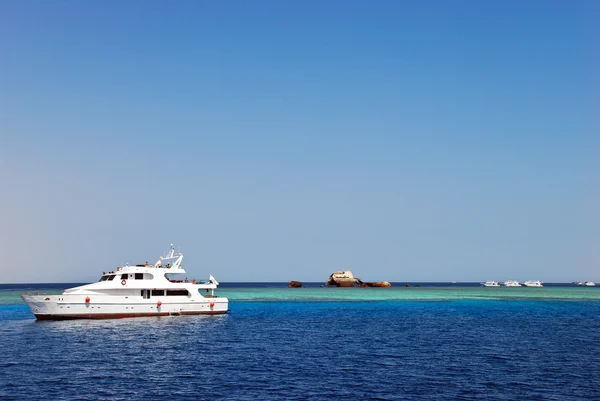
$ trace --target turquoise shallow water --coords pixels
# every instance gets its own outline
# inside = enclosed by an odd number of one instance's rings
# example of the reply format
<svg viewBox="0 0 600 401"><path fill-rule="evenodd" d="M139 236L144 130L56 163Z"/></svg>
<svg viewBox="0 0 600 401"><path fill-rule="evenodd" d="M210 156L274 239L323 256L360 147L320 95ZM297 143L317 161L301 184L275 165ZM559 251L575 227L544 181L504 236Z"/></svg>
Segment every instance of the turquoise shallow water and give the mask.
<svg viewBox="0 0 600 401"><path fill-rule="evenodd" d="M567 285L556 285L539 288L518 287L514 288L501 287L497 288L489 288L473 285L450 285L436 284L429 286L423 284L419 287L410 287L398 286L390 288L333 288L321 287L316 283L303 288L287 288L284 283L233 283L222 285L216 293L229 298L233 305L237 301L249 302L258 301L266 302L287 301L432 301L475 300L549 300L582 301L600 301L600 287L579 287ZM63 286L52 284L45 284L39 285L32 284L18 288L4 288L0 285L0 305L22 304L20 294L24 292L39 292L51 294L60 294L63 289L76 284L67 284Z"/></svg>
<svg viewBox="0 0 600 401"><path fill-rule="evenodd" d="M559 287L537 288L495 288L473 287L437 287L405 288L309 288L296 289L282 288L225 288L220 290L219 294L228 297L232 302L239 301L392 301L442 301L465 300L592 300L600 301L600 292L595 288L579 288Z"/></svg>

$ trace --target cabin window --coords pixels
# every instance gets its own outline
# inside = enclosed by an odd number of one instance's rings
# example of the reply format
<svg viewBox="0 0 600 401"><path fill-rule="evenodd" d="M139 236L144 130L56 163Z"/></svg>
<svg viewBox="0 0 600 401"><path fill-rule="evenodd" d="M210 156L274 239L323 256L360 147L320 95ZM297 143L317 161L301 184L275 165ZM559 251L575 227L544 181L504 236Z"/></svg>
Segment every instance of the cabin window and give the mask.
<svg viewBox="0 0 600 401"><path fill-rule="evenodd" d="M188 294L189 294L187 290L167 290L167 296L188 296Z"/></svg>
<svg viewBox="0 0 600 401"><path fill-rule="evenodd" d="M154 289L153 291L152 289L152 296L163 296L164 294L164 290L158 290Z"/></svg>
<svg viewBox="0 0 600 401"><path fill-rule="evenodd" d="M141 290L141 294L144 300L145 299L149 299L150 297L150 295L151 291L149 290L143 289L145 290Z"/></svg>
<svg viewBox="0 0 600 401"><path fill-rule="evenodd" d="M138 280L143 280L143 273L135 273L135 279Z"/></svg>
<svg viewBox="0 0 600 401"><path fill-rule="evenodd" d="M115 276L116 275L110 275L108 279L108 281L110 281L114 280Z"/></svg>
<svg viewBox="0 0 600 401"><path fill-rule="evenodd" d="M129 277L129 275L127 274L122 274L121 277L122 280L127 280Z"/></svg>
<svg viewBox="0 0 600 401"><path fill-rule="evenodd" d="M108 275L103 275L100 280L101 281L106 281L108 279Z"/></svg>

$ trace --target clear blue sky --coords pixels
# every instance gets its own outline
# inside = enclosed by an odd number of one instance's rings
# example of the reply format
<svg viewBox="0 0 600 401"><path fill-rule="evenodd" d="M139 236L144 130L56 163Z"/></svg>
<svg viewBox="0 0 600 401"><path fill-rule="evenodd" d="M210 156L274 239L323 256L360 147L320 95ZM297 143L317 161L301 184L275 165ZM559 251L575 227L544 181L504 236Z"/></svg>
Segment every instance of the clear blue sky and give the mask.
<svg viewBox="0 0 600 401"><path fill-rule="evenodd" d="M123 262L154 261L172 241L183 248L186 268L199 279L211 273L221 281L325 281L332 271L351 268L362 280L433 281L527 280L564 281L600 279L600 3L595 1L266 1L172 2L163 1L39 2L0 0L0 254L0 282L87 281Z"/></svg>

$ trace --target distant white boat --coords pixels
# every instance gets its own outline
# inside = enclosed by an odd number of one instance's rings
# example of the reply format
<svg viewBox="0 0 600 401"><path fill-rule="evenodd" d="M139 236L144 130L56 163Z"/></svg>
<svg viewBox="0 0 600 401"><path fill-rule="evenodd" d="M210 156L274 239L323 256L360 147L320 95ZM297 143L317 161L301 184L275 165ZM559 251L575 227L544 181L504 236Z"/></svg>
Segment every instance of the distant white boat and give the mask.
<svg viewBox="0 0 600 401"><path fill-rule="evenodd" d="M519 287L522 285L517 281L509 280L505 282L502 284L506 287Z"/></svg>
<svg viewBox="0 0 600 401"><path fill-rule="evenodd" d="M593 287L597 285L595 283L590 281L591 282L587 282L587 280L584 284L584 286Z"/></svg>
<svg viewBox="0 0 600 401"><path fill-rule="evenodd" d="M523 286L530 287L543 287L543 283L540 281L527 281L523 283Z"/></svg>
<svg viewBox="0 0 600 401"><path fill-rule="evenodd" d="M486 282L481 284L485 287L500 287L500 286L499 282L495 281L486 281Z"/></svg>

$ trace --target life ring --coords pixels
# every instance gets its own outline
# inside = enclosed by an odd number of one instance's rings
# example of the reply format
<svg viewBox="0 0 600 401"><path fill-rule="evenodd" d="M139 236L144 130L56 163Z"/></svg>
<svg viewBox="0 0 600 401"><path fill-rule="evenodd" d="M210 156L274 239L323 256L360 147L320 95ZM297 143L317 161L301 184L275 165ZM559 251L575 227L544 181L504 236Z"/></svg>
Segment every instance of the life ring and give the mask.
<svg viewBox="0 0 600 401"><path fill-rule="evenodd" d="M215 304L214 302L211 302L210 305L211 308L213 308Z"/></svg>
<svg viewBox="0 0 600 401"><path fill-rule="evenodd" d="M124 278L121 282L122 285L126 285L126 281Z"/></svg>

